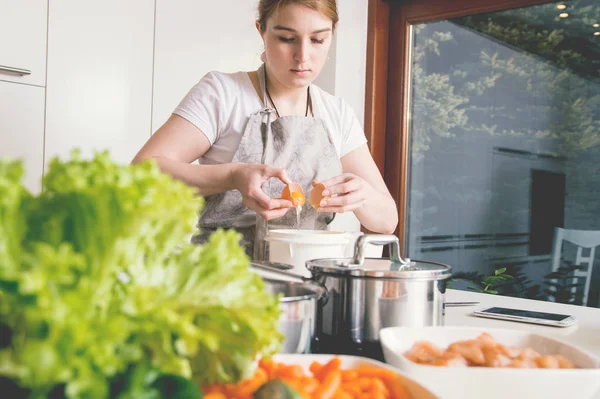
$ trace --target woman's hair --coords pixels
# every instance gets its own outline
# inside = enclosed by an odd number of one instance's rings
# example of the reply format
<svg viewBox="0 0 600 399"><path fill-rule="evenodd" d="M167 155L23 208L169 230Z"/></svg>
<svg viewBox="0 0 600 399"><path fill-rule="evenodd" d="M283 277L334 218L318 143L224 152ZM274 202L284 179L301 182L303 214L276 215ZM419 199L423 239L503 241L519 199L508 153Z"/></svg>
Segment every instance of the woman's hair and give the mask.
<svg viewBox="0 0 600 399"><path fill-rule="evenodd" d="M266 30L266 23L270 16L274 14L280 7L286 6L291 4L295 4L306 7L310 9L321 13L332 20L332 28L334 29L339 19L337 9L336 0L259 0L258 7L258 20L260 28L263 32Z"/></svg>

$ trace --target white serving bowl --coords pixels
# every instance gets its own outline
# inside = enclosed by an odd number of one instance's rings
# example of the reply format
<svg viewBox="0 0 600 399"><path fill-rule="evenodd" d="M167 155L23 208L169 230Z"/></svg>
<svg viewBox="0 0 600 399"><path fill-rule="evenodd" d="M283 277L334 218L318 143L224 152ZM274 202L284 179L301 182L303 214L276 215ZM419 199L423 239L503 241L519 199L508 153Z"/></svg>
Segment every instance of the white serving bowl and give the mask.
<svg viewBox="0 0 600 399"><path fill-rule="evenodd" d="M343 355L309 354L277 354L272 358L277 362L288 364L296 364L302 366L307 374L310 366L312 362L316 361L322 364L326 363L335 356L339 357L341 361L341 368L345 369L358 367L362 365L367 365L391 370L397 373L401 383L405 386L410 394L412 399L436 399L437 397L429 390L396 368L384 363L363 357Z"/></svg>
<svg viewBox="0 0 600 399"><path fill-rule="evenodd" d="M431 327L415 328L391 327L380 330L380 338L386 362L402 370L442 398L483 398L487 399L544 398L577 399L592 398L600 389L600 361L592 355L576 347L556 339L524 331L503 329L468 327ZM470 367L446 367L423 365L411 361L403 355L416 341L428 341L443 349L453 342L475 338L484 332L489 334L500 344L519 347L530 347L543 355L558 354L564 355L580 369L527 369Z"/></svg>

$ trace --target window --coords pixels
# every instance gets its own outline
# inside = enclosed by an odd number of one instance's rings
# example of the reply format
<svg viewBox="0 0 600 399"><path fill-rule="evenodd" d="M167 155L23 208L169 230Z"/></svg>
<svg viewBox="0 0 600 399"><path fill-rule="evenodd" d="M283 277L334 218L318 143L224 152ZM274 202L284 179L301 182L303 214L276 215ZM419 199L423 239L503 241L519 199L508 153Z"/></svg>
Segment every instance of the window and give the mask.
<svg viewBox="0 0 600 399"><path fill-rule="evenodd" d="M401 123L388 113L388 126L404 133L386 153L386 165L393 165L397 171L385 176L387 180L396 179L397 196L403 195L404 253L411 258L449 263L462 279L455 280L455 288L468 288L503 266L515 278L497 287L498 293L540 299L556 299L548 293L554 228L600 230L600 27L600 3L592 0L558 2L423 21L403 17L410 27L406 36L407 76L388 90L407 86L403 99L399 94L388 93L391 103L404 109ZM587 298L588 306L599 306L600 276L600 259L597 259ZM394 75L393 59L402 59L391 54L390 76ZM406 159L400 163L390 160L394 157ZM574 294L568 301L583 297ZM391 52L395 51L391 38Z"/></svg>

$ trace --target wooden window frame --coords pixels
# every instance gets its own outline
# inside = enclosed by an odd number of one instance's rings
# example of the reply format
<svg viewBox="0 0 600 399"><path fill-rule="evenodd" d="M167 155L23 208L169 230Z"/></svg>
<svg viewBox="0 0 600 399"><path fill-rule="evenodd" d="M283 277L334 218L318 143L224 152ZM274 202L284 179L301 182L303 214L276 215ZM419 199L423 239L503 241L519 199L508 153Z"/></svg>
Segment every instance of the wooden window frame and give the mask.
<svg viewBox="0 0 600 399"><path fill-rule="evenodd" d="M410 25L482 13L549 3L557 0L373 0L369 0L368 11L368 25L365 106L365 131L373 157L397 205L399 221L395 234L399 237L402 251L404 248L407 217L408 169L408 152L409 148L408 129L408 103L410 75Z"/></svg>

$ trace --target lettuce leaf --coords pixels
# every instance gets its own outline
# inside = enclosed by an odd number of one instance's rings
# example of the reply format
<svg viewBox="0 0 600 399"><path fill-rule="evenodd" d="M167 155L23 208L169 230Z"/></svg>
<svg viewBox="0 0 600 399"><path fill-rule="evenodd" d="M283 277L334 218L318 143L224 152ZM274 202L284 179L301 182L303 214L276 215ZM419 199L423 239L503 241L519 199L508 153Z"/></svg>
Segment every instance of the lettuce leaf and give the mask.
<svg viewBox="0 0 600 399"><path fill-rule="evenodd" d="M75 151L68 161L53 159L44 180L44 192L33 197L21 186L22 166L17 162L0 162L0 324L10 331L9 344L0 348L0 377L8 378L29 391L32 397L44 397L55 388L63 385L66 398L102 398L110 395L115 377L133 375L139 381L141 371L128 373L136 364L149 364L148 372L193 379L198 383L235 382L252 374L256 357L269 355L277 351L282 338L277 329L279 314L278 299L267 293L260 278L249 270L249 260L239 245L240 235L234 231L217 231L206 245L188 244L203 203L193 189L163 173L153 161L131 166L116 165L106 153L97 154L92 160L82 160Z"/></svg>

